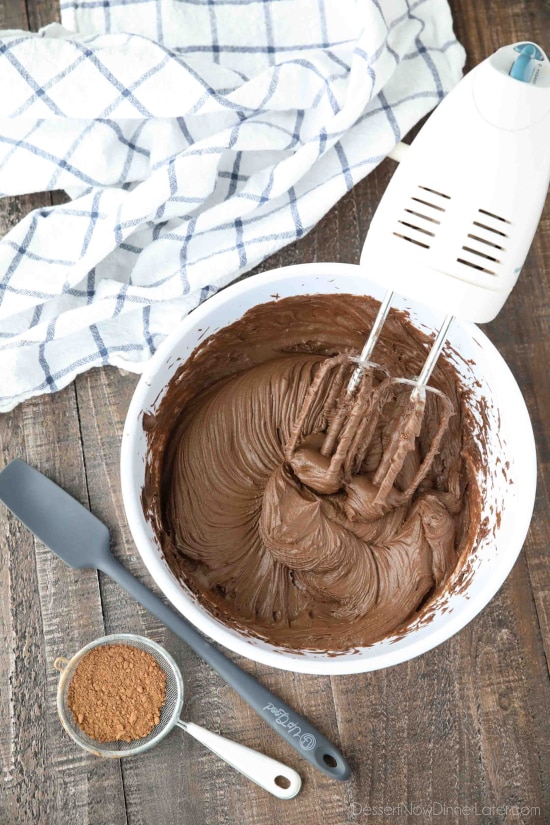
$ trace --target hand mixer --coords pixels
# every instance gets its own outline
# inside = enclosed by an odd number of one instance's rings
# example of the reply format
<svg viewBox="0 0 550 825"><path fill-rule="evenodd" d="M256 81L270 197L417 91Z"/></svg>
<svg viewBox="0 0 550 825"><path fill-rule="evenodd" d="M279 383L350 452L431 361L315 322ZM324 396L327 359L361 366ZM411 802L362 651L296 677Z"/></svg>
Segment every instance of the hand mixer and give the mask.
<svg viewBox="0 0 550 825"><path fill-rule="evenodd" d="M481 323L494 320L515 285L537 227L550 180L550 62L539 46L526 42L504 46L470 72L440 104L410 146L399 143L391 156L400 162L375 212L361 255L361 265L368 269L368 277L388 289L359 359L341 355L324 362L309 389L284 455L303 482L324 493L333 493L361 467L384 405L394 395L398 384L410 384L413 388L394 425L395 436L386 443L373 479L373 506L383 506L408 454L420 433L428 390L438 396L440 423L416 473L402 496L411 496L427 473L453 411L450 401L428 383L455 317ZM446 315L418 377L411 379L385 377L374 387L372 378L380 366L370 360L396 292L434 308ZM318 408L320 397L325 399L321 417L322 433L302 435L304 423Z"/></svg>

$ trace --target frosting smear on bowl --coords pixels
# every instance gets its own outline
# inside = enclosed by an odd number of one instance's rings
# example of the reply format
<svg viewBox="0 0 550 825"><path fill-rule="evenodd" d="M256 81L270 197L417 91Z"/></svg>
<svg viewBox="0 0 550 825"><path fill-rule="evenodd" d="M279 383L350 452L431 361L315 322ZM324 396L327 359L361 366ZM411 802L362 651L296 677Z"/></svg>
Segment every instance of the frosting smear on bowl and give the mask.
<svg viewBox="0 0 550 825"><path fill-rule="evenodd" d="M290 462L284 455L308 390L327 357L343 353L358 354L370 329L378 306L371 298L335 294L289 297L253 308L237 321L207 338L175 373L155 413L143 416L148 439L148 467L142 501L171 570L196 594L202 604L226 623L287 648L338 651L370 644L407 627L447 583L471 547L479 525L479 494L475 474L477 455L465 393L451 364L441 357L430 382L450 400L454 410L429 471L416 490L405 496L438 428L441 413L435 396L428 394L420 434L383 502L374 505L373 475L389 438L398 438L394 405L385 403L366 455L355 472L324 493L318 448L326 430L321 404L313 405L301 429L302 447ZM391 312L373 356L392 376L410 378L418 374L427 354L429 339L413 327L403 313ZM315 472L322 483L310 482L313 460Z"/></svg>

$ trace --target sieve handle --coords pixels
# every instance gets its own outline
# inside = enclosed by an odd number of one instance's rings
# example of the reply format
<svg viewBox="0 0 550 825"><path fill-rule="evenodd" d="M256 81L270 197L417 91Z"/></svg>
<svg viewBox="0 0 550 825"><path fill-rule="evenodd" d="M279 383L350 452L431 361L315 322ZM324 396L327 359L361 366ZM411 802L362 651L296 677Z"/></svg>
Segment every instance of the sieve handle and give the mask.
<svg viewBox="0 0 550 825"><path fill-rule="evenodd" d="M351 774L350 766L343 756L324 735L282 700L266 688L217 649L186 620L168 606L107 551L97 563L98 567L114 580L193 649L195 653L210 665L258 714L262 719L305 759L328 776L338 780L347 780Z"/></svg>
<svg viewBox="0 0 550 825"><path fill-rule="evenodd" d="M259 752L214 733L193 723L182 720L178 720L176 724L234 768L256 784L275 796L282 799L292 799L299 793L302 783L300 775L291 768L278 761Z"/></svg>

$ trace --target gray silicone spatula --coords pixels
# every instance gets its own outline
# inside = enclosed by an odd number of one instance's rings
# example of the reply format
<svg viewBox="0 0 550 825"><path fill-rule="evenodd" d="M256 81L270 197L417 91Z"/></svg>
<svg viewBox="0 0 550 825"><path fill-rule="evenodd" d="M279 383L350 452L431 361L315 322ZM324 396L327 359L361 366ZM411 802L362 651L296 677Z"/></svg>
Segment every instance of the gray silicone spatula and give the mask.
<svg viewBox="0 0 550 825"><path fill-rule="evenodd" d="M344 780L350 777L350 766L339 751L309 722L210 644L191 624L169 607L126 569L110 552L109 529L71 496L42 474L17 458L0 473L0 500L43 542L71 567L79 569L95 568L107 574L184 641L226 681L258 714L268 724L302 756L321 771L334 779Z"/></svg>

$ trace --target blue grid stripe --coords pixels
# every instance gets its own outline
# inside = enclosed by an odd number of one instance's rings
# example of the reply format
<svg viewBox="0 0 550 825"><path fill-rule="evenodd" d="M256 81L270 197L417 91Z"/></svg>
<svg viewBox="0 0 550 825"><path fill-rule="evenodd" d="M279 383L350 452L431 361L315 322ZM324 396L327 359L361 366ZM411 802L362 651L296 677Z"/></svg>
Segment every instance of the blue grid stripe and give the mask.
<svg viewBox="0 0 550 825"><path fill-rule="evenodd" d="M22 139L17 140L5 135L0 134L0 143L3 143L14 146L18 149L22 149L38 157L48 161L52 164L57 164L62 170L71 174L79 180L94 186L100 185L100 181L92 178L64 159L52 154L51 152L41 149L34 144Z"/></svg>
<svg viewBox="0 0 550 825"><path fill-rule="evenodd" d="M139 79L135 81L127 87L121 84L118 86L120 93L119 98L112 102L101 114L100 118L106 118L113 113L124 98L131 100L142 115L148 116L147 110L140 104L138 99L133 93L145 82L158 73L166 66L170 59L168 55L164 55L162 59L154 66L148 69Z"/></svg>
<svg viewBox="0 0 550 825"><path fill-rule="evenodd" d="M324 50L331 47L346 45L350 41L345 40L334 43L317 42L313 44L278 45L275 53L290 53L304 51L309 51ZM268 45L258 45L236 46L229 44L218 44L217 48L220 53L222 52L230 54L272 54L272 48ZM210 53L211 49L211 45L188 45L190 46L176 48L175 51L180 54L205 53Z"/></svg>
<svg viewBox="0 0 550 825"><path fill-rule="evenodd" d="M304 233L303 227L299 213L298 206L298 202L295 189L294 187L291 187L288 194L291 213L296 229L296 239L300 238Z"/></svg>
<svg viewBox="0 0 550 825"><path fill-rule="evenodd" d="M114 76L105 64L100 61L95 52L85 45L73 39L72 43L88 60L109 83L120 93L121 97L125 98L135 106L136 112L145 117L153 117L153 113L145 107L133 93L131 89L127 87ZM143 80L141 79L132 84L134 88ZM102 117L106 117L110 107L108 107Z"/></svg>
<svg viewBox="0 0 550 825"><path fill-rule="evenodd" d="M239 263L239 270L245 269L247 262L247 255L245 246L243 242L243 224L242 219L238 218L235 222L236 236L235 246L238 253Z"/></svg>
<svg viewBox="0 0 550 825"><path fill-rule="evenodd" d="M45 88L36 82L29 72L14 55L11 50L15 44L0 44L0 58L4 56L33 91L35 96L40 98L44 104L48 106L54 114L59 115L63 114L61 110L48 95Z"/></svg>
<svg viewBox="0 0 550 825"><path fill-rule="evenodd" d="M156 350L153 338L150 331L150 323L151 307L149 304L143 307L143 326L144 338L151 354L154 354L155 350Z"/></svg>
<svg viewBox="0 0 550 825"><path fill-rule="evenodd" d="M44 84L38 89L34 89L33 94L13 112L12 116L15 117L21 116L35 102L37 98L42 96L66 77L73 73L77 69L78 65L85 61L85 57L81 55L68 66ZM61 114L60 110L55 114Z"/></svg>

